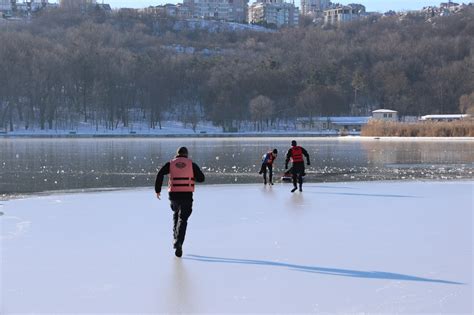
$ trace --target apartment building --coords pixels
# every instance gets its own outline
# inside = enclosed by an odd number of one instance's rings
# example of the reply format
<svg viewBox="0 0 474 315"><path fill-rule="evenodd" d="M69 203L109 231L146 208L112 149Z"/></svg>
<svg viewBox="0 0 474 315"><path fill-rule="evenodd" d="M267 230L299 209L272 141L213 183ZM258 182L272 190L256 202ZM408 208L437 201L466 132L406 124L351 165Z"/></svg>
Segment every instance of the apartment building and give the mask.
<svg viewBox="0 0 474 315"><path fill-rule="evenodd" d="M8 12L12 10L10 9L12 9L10 0L0 0L0 12Z"/></svg>
<svg viewBox="0 0 474 315"><path fill-rule="evenodd" d="M57 5L51 3L47 0L0 0L0 12L8 14L13 14L18 13L23 14L27 14L30 12L34 12L46 7L53 7Z"/></svg>
<svg viewBox="0 0 474 315"><path fill-rule="evenodd" d="M315 15L329 8L331 4L331 0L301 0L301 14L304 15Z"/></svg>
<svg viewBox="0 0 474 315"><path fill-rule="evenodd" d="M297 26L299 21L299 8L295 7L294 3L287 3L280 0L261 0L255 3L254 3L249 6L248 15L248 23L253 24L273 25L277 27L290 26Z"/></svg>
<svg viewBox="0 0 474 315"><path fill-rule="evenodd" d="M361 17L361 11L363 6L358 5L356 6L339 6L335 8L329 9L324 11L324 23L327 25L340 25L340 24L358 19ZM365 6L364 11L365 13Z"/></svg>
<svg viewBox="0 0 474 315"><path fill-rule="evenodd" d="M192 17L207 19L212 19L244 23L247 18L248 0L184 0L183 5L189 12Z"/></svg>
<svg viewBox="0 0 474 315"><path fill-rule="evenodd" d="M71 8L78 9L85 8L92 5L96 5L98 1L94 0L60 0L60 7L67 8Z"/></svg>

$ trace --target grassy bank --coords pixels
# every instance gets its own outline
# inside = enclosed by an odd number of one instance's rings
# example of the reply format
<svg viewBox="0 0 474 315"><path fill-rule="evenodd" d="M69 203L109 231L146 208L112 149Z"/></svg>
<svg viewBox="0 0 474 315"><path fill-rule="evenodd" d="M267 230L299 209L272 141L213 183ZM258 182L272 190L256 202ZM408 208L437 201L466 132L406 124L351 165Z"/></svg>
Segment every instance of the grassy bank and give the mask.
<svg viewBox="0 0 474 315"><path fill-rule="evenodd" d="M393 122L377 121L375 120L370 122L361 129L361 136L401 137L474 137L474 120L469 120L449 122L427 122L409 123Z"/></svg>

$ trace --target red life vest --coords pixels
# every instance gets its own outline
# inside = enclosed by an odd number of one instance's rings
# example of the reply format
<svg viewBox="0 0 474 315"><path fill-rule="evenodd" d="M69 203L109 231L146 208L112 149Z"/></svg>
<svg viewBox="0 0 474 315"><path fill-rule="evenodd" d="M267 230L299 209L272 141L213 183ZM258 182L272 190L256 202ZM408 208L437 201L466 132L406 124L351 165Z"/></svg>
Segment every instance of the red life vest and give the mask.
<svg viewBox="0 0 474 315"><path fill-rule="evenodd" d="M303 157L303 152L302 147L298 146L293 146L291 149L291 155L292 161L293 163L304 162Z"/></svg>
<svg viewBox="0 0 474 315"><path fill-rule="evenodd" d="M184 157L178 157L170 161L170 171L168 185L168 192L194 192L195 181L193 169L193 165L192 160Z"/></svg>
<svg viewBox="0 0 474 315"><path fill-rule="evenodd" d="M267 163L267 164L272 165L274 161L277 158L273 156L272 151L271 151L267 153L267 158L268 156Z"/></svg>

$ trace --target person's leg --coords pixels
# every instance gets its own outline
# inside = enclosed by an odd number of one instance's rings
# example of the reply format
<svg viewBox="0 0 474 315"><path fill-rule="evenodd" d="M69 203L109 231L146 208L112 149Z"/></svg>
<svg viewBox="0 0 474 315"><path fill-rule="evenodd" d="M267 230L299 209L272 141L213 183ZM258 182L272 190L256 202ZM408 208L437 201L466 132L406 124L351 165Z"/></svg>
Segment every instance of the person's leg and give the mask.
<svg viewBox="0 0 474 315"><path fill-rule="evenodd" d="M268 165L269 175L269 181L270 185L273 185L273 169L272 165Z"/></svg>
<svg viewBox="0 0 474 315"><path fill-rule="evenodd" d="M297 167L294 166L296 165L293 165L292 170L292 174L293 186L294 186L292 190L291 191L292 193L296 191L297 189L297 173L298 175Z"/></svg>
<svg viewBox="0 0 474 315"><path fill-rule="evenodd" d="M305 172L305 168L304 163L302 163L299 168L298 172L298 177L299 191L302 192L303 179L303 175Z"/></svg>
<svg viewBox="0 0 474 315"><path fill-rule="evenodd" d="M173 211L173 234L174 240L173 244L175 248L177 248L176 247L178 232L177 228L179 215L180 205L179 203L175 201L171 201L171 208Z"/></svg>
<svg viewBox="0 0 474 315"><path fill-rule="evenodd" d="M263 165L265 166L262 166L263 176L264 181L264 185L268 184L267 183L267 166Z"/></svg>
<svg viewBox="0 0 474 315"><path fill-rule="evenodd" d="M192 212L192 201L181 201L180 204L180 208L177 225L176 229L177 231L177 237L176 239L178 244L181 246L183 245L185 238L187 226L187 222Z"/></svg>
<svg viewBox="0 0 474 315"><path fill-rule="evenodd" d="M304 173L299 173L298 175L299 191L302 192L303 178L302 174Z"/></svg>
<svg viewBox="0 0 474 315"><path fill-rule="evenodd" d="M259 173L260 175L263 174L264 183L266 186L267 181L266 176L266 167L265 163L263 163L260 169Z"/></svg>

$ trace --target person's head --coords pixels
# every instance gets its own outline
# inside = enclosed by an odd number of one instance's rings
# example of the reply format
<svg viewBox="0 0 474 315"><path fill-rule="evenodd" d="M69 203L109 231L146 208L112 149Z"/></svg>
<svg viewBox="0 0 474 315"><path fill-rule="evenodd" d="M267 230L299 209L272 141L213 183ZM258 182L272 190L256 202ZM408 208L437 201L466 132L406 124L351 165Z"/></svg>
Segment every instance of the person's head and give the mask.
<svg viewBox="0 0 474 315"><path fill-rule="evenodd" d="M297 144L296 140L293 140L291 143L292 146L297 146Z"/></svg>
<svg viewBox="0 0 474 315"><path fill-rule="evenodd" d="M273 149L272 154L274 155L272 156L277 156L278 152L278 150L277 149Z"/></svg>
<svg viewBox="0 0 474 315"><path fill-rule="evenodd" d="M180 156L184 157L188 157L188 149L185 147L180 147L177 151L177 155Z"/></svg>

